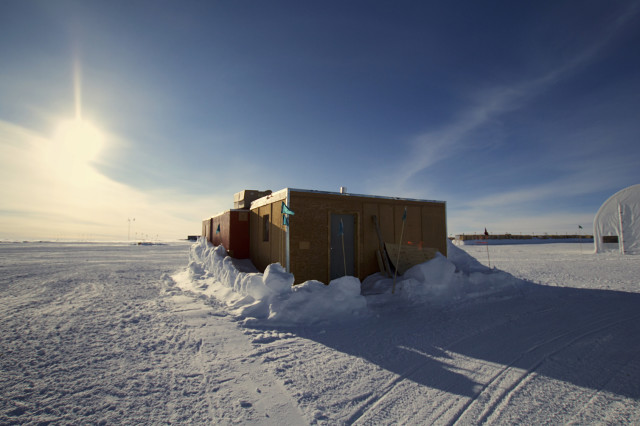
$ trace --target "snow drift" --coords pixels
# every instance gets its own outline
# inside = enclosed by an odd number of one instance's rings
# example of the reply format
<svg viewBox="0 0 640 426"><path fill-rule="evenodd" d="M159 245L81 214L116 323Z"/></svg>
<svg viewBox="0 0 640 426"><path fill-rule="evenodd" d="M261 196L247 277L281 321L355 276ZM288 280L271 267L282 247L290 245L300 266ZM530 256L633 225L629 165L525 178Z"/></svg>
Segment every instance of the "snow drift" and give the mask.
<svg viewBox="0 0 640 426"><path fill-rule="evenodd" d="M395 298L401 298L404 304L416 304L445 305L497 294L510 294L517 290L523 282L505 272L484 266L474 258L461 249L449 242L448 249L448 258L437 252L436 257L427 262L415 266L406 271L403 276L397 278ZM393 287L393 279L385 277L381 274L375 274L363 280L363 294L381 294L390 296L388 289ZM384 303L391 302L385 297Z"/></svg>
<svg viewBox="0 0 640 426"><path fill-rule="evenodd" d="M348 276L333 280L327 285L318 281L308 281L294 286L294 276L286 271L280 264L270 264L263 273L257 272L250 262L231 258L222 245L215 247L202 238L190 247L189 263L186 270L174 276L174 280L182 289L213 297L228 306L233 313L248 320L264 320L282 324L311 323L357 317L368 314L371 307L387 303L444 305L498 293L510 294L516 291L523 282L506 273L486 267L462 250L450 244L448 258L438 254L434 259L411 268L396 280L396 292L392 295L393 279L376 273L361 282L358 278Z"/></svg>

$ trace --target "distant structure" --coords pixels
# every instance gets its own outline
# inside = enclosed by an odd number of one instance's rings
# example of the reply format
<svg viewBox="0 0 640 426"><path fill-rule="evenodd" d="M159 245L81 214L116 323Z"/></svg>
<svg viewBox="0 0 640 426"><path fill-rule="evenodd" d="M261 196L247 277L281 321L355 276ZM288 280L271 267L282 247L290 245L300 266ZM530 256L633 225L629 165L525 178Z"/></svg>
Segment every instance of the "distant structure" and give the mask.
<svg viewBox="0 0 640 426"><path fill-rule="evenodd" d="M526 243L543 243L572 242L591 242L593 237L591 235L573 234L544 234L540 235L524 234L495 234L485 235L481 233L479 234L458 234L452 239L455 245L480 245L489 244L489 245Z"/></svg>
<svg viewBox="0 0 640 426"><path fill-rule="evenodd" d="M603 203L596 215L594 221L594 237L595 251L599 253L607 251L618 251L623 254L640 254L640 183L626 188L616 193Z"/></svg>
<svg viewBox="0 0 640 426"><path fill-rule="evenodd" d="M331 192L286 188L276 192L247 190L234 194L234 208L202 221L202 236L215 245L222 244L233 258L249 258L260 271L272 263L279 263L295 276L296 283L312 280L327 282L347 274L362 279L379 271L390 275L395 268L401 273L409 267L433 257L438 252L447 255L446 202L351 194L342 187L340 192Z"/></svg>

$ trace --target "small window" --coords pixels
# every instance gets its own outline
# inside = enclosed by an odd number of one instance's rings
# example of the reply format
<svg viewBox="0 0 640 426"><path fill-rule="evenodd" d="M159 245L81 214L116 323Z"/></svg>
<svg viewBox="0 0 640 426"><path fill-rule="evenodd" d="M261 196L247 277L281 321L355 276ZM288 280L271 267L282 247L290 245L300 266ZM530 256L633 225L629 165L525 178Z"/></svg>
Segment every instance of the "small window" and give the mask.
<svg viewBox="0 0 640 426"><path fill-rule="evenodd" d="M612 236L603 236L602 238L602 242L606 244L617 244L618 242L618 236L616 235Z"/></svg>
<svg viewBox="0 0 640 426"><path fill-rule="evenodd" d="M263 242L267 242L269 241L269 237L270 219L269 221L270 216L268 215L264 215L263 218Z"/></svg>

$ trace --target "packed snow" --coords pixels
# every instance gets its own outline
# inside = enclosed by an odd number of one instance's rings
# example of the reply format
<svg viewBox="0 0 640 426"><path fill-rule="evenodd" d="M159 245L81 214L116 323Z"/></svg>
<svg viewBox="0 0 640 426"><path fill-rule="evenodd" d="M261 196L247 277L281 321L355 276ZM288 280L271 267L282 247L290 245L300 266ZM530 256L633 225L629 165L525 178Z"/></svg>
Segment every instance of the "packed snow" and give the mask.
<svg viewBox="0 0 640 426"><path fill-rule="evenodd" d="M321 424L640 423L640 257L611 253L593 254L593 245L577 243L449 247L449 254L413 268L397 279L393 294L393 279L374 274L363 282L348 276L325 284L313 280L293 287L294 278L276 263L260 274L249 262L230 259L223 250L202 242L140 245L93 243L0 243L0 321L2 325L0 389L0 424L79 423L194 423Z"/></svg>
<svg viewBox="0 0 640 426"><path fill-rule="evenodd" d="M343 316L356 315L366 309L366 300L361 294L360 281L353 277L344 277L334 281L328 286L318 281L309 281L293 287L294 277L278 264L270 264L263 273L257 272L248 261L238 261L228 256L223 246L214 247L201 238L190 250L190 260L187 270L173 277L182 289L211 296L226 303L234 314L249 319L267 319L271 322L288 324L309 323L324 319L336 319Z"/></svg>
<svg viewBox="0 0 640 426"><path fill-rule="evenodd" d="M202 238L190 248L190 261L187 270L173 276L179 287L184 290L212 297L227 304L231 312L249 322L256 324L264 320L271 324L290 325L343 321L364 317L373 312L367 306L412 305L446 305L477 297L504 292L510 294L524 283L501 271L492 270L484 266L453 245L449 245L449 258L439 254L432 261L410 268L403 276L391 278L378 274L370 276L362 283L357 278L348 276L333 280L327 285L318 281L309 281L294 286L294 276L286 271L280 264L270 264L263 274L252 268L250 262L237 260L228 256L223 246L214 247Z"/></svg>

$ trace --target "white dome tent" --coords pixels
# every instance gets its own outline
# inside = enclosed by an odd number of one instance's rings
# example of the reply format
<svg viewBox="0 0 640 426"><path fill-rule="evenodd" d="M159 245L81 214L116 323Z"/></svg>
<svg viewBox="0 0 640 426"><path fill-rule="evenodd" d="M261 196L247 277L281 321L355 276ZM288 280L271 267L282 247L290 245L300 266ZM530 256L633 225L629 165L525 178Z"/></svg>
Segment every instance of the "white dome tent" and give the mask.
<svg viewBox="0 0 640 426"><path fill-rule="evenodd" d="M640 254L640 183L617 192L602 204L595 217L594 224L594 241L596 254L607 251L618 251L624 254Z"/></svg>

